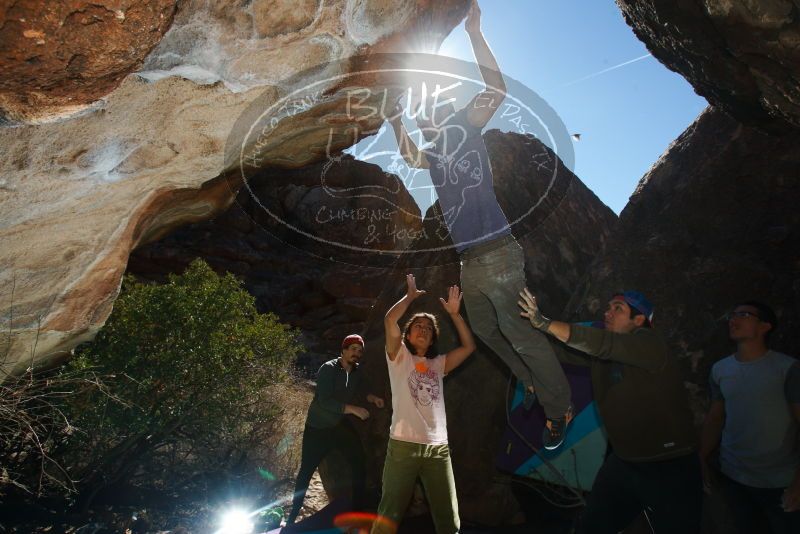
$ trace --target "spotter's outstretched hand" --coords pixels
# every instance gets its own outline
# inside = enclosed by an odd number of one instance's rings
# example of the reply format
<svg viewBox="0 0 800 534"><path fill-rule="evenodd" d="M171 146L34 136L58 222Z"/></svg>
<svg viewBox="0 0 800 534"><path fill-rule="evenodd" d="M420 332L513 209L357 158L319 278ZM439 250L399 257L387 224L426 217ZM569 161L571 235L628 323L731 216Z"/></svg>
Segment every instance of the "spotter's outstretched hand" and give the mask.
<svg viewBox="0 0 800 534"><path fill-rule="evenodd" d="M449 287L447 300L441 298L439 299L446 312L451 315L455 315L459 313L461 302L463 295L460 291L458 285Z"/></svg>
<svg viewBox="0 0 800 534"><path fill-rule="evenodd" d="M407 296L410 300L414 300L420 296L426 293L424 290L418 290L416 284L415 278L413 274L407 274L406 280L407 282Z"/></svg>
<svg viewBox="0 0 800 534"><path fill-rule="evenodd" d="M518 301L518 304L523 311L519 314L523 317L528 318L534 328L541 330L546 332L551 322L548 318L544 317L539 309L536 301L536 297L532 295L526 286L519 294L522 300Z"/></svg>

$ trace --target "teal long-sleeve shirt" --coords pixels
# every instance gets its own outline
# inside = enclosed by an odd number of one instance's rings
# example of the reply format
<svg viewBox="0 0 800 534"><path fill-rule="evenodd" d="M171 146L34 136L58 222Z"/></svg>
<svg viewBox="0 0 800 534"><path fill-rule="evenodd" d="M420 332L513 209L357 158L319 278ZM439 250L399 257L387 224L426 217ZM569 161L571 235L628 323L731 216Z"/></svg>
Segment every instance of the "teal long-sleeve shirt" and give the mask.
<svg viewBox="0 0 800 534"><path fill-rule="evenodd" d="M344 416L344 409L346 404L354 404L355 400L363 397L362 384L362 377L357 364L348 374L337 358L324 363L318 371L315 394L309 409L306 424L315 428L329 428L339 423Z"/></svg>

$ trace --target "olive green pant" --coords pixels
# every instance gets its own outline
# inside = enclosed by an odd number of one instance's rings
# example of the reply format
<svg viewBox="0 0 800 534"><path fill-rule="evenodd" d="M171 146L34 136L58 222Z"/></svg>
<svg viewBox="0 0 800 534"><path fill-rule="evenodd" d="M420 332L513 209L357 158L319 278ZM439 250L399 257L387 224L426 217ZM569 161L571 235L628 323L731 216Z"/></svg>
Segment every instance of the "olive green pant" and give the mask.
<svg viewBox="0 0 800 534"><path fill-rule="evenodd" d="M382 496L378 511L379 518L372 527L372 534L392 534L396 532L411 499L417 478L420 478L427 497L437 534L454 534L459 531L460 525L456 492L449 448L448 444L440 445L426 445L390 439L383 471Z"/></svg>
<svg viewBox="0 0 800 534"><path fill-rule="evenodd" d="M522 381L525 387L533 386L539 402L550 419L562 418L569 408L571 399L571 389L564 372L546 335L534 329L526 319L520 317L519 292L526 286L525 259L521 246L510 236L496 241L503 246L486 251L485 247L474 247L461 254L461 279L463 298L471 330L507 364L518 380ZM490 248L497 243L489 243Z"/></svg>

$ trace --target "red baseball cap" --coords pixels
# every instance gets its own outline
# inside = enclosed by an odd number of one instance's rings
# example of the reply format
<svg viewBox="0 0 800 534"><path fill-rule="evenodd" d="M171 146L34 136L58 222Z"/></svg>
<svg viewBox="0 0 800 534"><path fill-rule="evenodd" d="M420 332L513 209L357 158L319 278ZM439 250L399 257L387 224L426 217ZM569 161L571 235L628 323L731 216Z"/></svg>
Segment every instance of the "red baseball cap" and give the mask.
<svg viewBox="0 0 800 534"><path fill-rule="evenodd" d="M363 338L359 335L355 334L351 334L344 338L342 345L342 349L344 349L355 343L357 343L364 347L364 342Z"/></svg>

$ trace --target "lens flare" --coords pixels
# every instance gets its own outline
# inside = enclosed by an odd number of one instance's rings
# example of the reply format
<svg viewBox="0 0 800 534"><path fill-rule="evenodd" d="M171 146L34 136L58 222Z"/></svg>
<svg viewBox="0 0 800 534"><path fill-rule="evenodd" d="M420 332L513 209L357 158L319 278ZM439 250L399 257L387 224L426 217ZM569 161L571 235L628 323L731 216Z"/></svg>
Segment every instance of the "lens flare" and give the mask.
<svg viewBox="0 0 800 534"><path fill-rule="evenodd" d="M269 471L263 468L258 468L258 472L261 477L269 481L275 481L276 479L275 475Z"/></svg>
<svg viewBox="0 0 800 534"><path fill-rule="evenodd" d="M386 531L392 532L396 532L397 526L393 521L385 517L370 513L358 512L349 512L340 514L333 519L334 526L347 533L354 534L368 534L375 523L384 526Z"/></svg>
<svg viewBox="0 0 800 534"><path fill-rule="evenodd" d="M227 512L222 518L221 527L217 534L250 534L253 532L254 526L249 514L242 510L235 509Z"/></svg>

